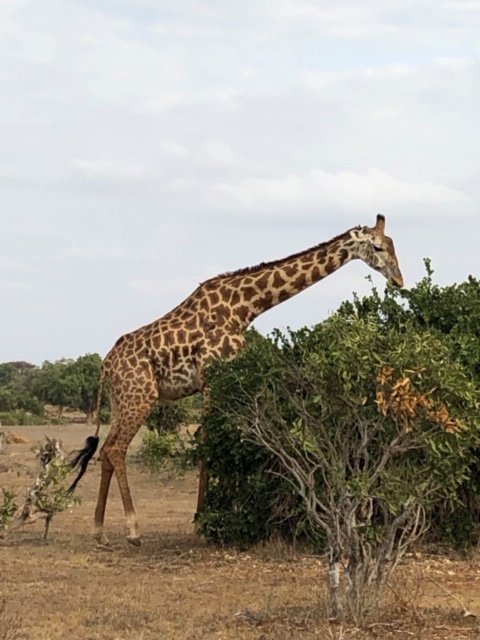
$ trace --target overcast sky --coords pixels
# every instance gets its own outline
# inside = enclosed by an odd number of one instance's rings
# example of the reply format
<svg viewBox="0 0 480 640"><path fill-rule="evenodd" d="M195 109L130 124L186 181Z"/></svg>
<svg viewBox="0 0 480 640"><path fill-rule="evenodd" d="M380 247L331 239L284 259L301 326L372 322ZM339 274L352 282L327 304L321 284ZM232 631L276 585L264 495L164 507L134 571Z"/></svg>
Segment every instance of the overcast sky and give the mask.
<svg viewBox="0 0 480 640"><path fill-rule="evenodd" d="M107 0L0 0L0 361L27 360L35 363L97 351L104 356L120 335L158 318L186 297L199 282L218 273L289 255L360 224L373 224L378 211L387 216L387 230L394 239L407 287L424 276L423 257L432 258L436 281L441 285L480 275L480 0ZM263 333L277 327L310 325L323 319L345 299L369 291L367 266L357 261L261 317L254 323ZM382 276L373 274L374 282L383 288Z"/></svg>

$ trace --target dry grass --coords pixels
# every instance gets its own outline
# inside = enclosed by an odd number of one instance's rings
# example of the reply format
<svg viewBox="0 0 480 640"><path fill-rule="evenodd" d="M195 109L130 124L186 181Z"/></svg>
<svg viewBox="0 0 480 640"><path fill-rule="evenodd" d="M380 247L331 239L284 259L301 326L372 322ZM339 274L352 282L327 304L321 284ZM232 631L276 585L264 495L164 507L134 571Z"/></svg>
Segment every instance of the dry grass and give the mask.
<svg viewBox="0 0 480 640"><path fill-rule="evenodd" d="M123 515L117 489L114 485L107 513L107 532L113 545L110 551L96 549L89 534L100 470L94 463L79 488L83 504L58 516L52 523L50 544L43 544L41 524L32 526L0 542L0 640L215 640L387 640L392 639L459 640L480 638L478 619L462 617L463 608L480 612L480 569L477 562L436 557L411 558L399 569L383 610L347 626L329 620L325 573L322 559L298 554L278 542L245 553L208 547L194 534L192 521L196 500L196 473L175 479L159 479L130 465L131 486L142 526L143 545L138 549L128 547L123 538ZM13 470L2 475L2 485L22 491L32 480L23 473L18 476L14 465L35 466L34 454L22 445L11 445L2 460ZM72 424L68 427L25 427L27 438L42 440L44 433L63 439L66 450L80 447L90 428ZM443 585L464 604L449 597L435 582Z"/></svg>
<svg viewBox="0 0 480 640"><path fill-rule="evenodd" d="M0 640L19 640L23 637L20 631L21 625L20 617L16 614L11 614L8 610L5 598L0 600Z"/></svg>
<svg viewBox="0 0 480 640"><path fill-rule="evenodd" d="M7 431L5 435L4 443L8 445L9 444L28 444L31 442L30 439L25 436L21 434L9 432Z"/></svg>

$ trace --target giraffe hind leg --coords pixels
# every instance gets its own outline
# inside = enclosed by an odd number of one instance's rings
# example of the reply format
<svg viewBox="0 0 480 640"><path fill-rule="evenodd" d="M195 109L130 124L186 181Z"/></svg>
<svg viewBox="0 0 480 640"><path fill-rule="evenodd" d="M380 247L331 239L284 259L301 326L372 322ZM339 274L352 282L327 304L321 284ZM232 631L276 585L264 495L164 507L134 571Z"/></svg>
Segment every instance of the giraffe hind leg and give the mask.
<svg viewBox="0 0 480 640"><path fill-rule="evenodd" d="M100 452L101 468L101 477L97 503L95 512L94 527L95 530L94 537L98 544L103 545L108 545L109 543L104 533L104 520L107 500L111 481L114 469L108 457L102 454L103 450Z"/></svg>
<svg viewBox="0 0 480 640"><path fill-rule="evenodd" d="M109 487L113 472L115 472L125 514L125 526L127 542L135 546L140 546L140 538L137 518L129 486L126 467L126 453L131 442L142 425L144 420L150 412L158 396L157 389L153 387L148 397L130 397L128 407L117 403L118 408L114 422L101 451L102 472L95 517L95 538L100 541L104 540L103 531L103 523ZM141 391L145 392L145 388Z"/></svg>
<svg viewBox="0 0 480 640"><path fill-rule="evenodd" d="M104 533L104 520L108 496L112 477L114 469L108 457L104 452L105 445L112 436L118 430L118 412L117 405L113 392L110 399L111 411L111 423L108 435L106 441L102 447L99 454L99 458L101 465L101 476L94 519L94 539L101 545L108 545L109 542Z"/></svg>

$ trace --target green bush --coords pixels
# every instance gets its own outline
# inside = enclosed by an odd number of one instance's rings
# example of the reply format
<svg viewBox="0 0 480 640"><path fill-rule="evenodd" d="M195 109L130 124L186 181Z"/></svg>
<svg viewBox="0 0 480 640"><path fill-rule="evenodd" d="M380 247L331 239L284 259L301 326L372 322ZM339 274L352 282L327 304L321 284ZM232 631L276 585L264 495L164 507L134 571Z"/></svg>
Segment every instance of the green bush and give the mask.
<svg viewBox="0 0 480 640"><path fill-rule="evenodd" d="M3 527L6 529L12 520L18 508L17 497L14 491L8 489L2 488L3 501L0 505L0 531Z"/></svg>
<svg viewBox="0 0 480 640"><path fill-rule="evenodd" d="M160 434L164 434L177 433L180 425L187 421L188 415L183 403L179 401L175 403L170 403L157 401L146 421L147 428Z"/></svg>
<svg viewBox="0 0 480 640"><path fill-rule="evenodd" d="M282 374L281 351L273 341L251 330L248 335L249 346L231 362L218 361L213 363L209 373L211 409L203 423L207 436L206 442L202 442L200 431L196 434L197 445L194 451L195 460L205 459L209 475L209 482L206 502L201 512L196 516L202 533L213 543L232 544L244 548L269 538L274 531L289 539L298 538L319 540L318 534L309 527L299 497L288 482L279 477L280 466L277 458L263 448L245 440L240 429L242 404L241 398L253 396L266 379L273 387Z"/></svg>
<svg viewBox="0 0 480 640"><path fill-rule="evenodd" d="M398 305L388 288L384 307L373 309L361 313L352 306L311 329L304 329L283 335L277 331L271 339L257 337L233 362L213 362L209 372L211 410L204 423L208 436L205 443L198 441L195 455L206 459L209 481L206 503L197 517L201 530L209 540L245 546L266 539L275 531L285 536L300 535L320 543L325 540L311 521L294 480L288 480L282 460L268 447L250 441L247 428L254 406L264 411L263 420L271 424L271 432L298 431L299 443L318 447L317 434L326 429L333 445L326 462L341 454L335 477L349 481L352 490L364 491L363 455L372 460L390 446L403 419L387 408L387 415L379 414L379 374L391 368L391 381L404 381L410 385L414 404L420 398L410 436L406 439L408 455L398 456L383 473L368 498L386 505L392 516L406 502L414 500L434 519L436 512L450 513L459 507L464 488L476 486L479 438L477 421L479 398L474 369L462 358L450 335L416 321L406 306ZM356 459L363 437L368 438L369 447ZM314 476L321 496L322 475L320 466ZM307 417L314 430L305 432ZM415 438L415 447L409 444Z"/></svg>
<svg viewBox="0 0 480 640"><path fill-rule="evenodd" d="M49 424L51 421L41 416L35 415L31 415L21 409L17 411L9 412L0 412L0 423L4 426L33 426L37 425L41 426Z"/></svg>
<svg viewBox="0 0 480 640"><path fill-rule="evenodd" d="M341 304L339 314L347 318L368 318L382 327L386 328L394 326L399 328L408 322L416 331L438 334L440 339L448 344L451 358L460 362L473 377L476 385L480 389L480 280L470 276L463 282L441 287L433 282L433 271L430 260L425 259L426 276L411 289L397 289L387 285L383 298L373 286L371 294L361 298L354 296L354 301ZM473 535L476 525L480 520L480 503L477 497L480 493L480 474L479 470L480 449L473 445L470 451L468 476L458 489L458 499L453 505L438 504L432 516L432 523L429 536L432 541L442 541L457 547L465 548L474 542Z"/></svg>
<svg viewBox="0 0 480 640"><path fill-rule="evenodd" d="M177 433L162 433L155 430L144 433L140 450L140 459L151 472L156 472L163 468L167 460L171 460L178 456L181 449L181 444Z"/></svg>

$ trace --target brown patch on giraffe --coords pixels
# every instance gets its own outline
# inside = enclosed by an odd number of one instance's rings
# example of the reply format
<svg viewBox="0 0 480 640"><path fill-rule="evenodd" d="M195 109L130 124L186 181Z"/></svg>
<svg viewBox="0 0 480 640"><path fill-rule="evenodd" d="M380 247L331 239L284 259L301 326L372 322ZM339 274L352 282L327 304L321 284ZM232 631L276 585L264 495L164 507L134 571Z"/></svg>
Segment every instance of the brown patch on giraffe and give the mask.
<svg viewBox="0 0 480 640"><path fill-rule="evenodd" d="M216 291L209 293L209 297L211 305L214 306L220 302L220 297Z"/></svg>
<svg viewBox="0 0 480 640"><path fill-rule="evenodd" d="M229 279L227 287L228 286L231 290L235 289L238 289L244 282L244 278L240 277L236 277Z"/></svg>
<svg viewBox="0 0 480 640"><path fill-rule="evenodd" d="M258 288L262 290L265 290L268 286L269 281L271 273L267 272L266 273L256 280L255 283Z"/></svg>
<svg viewBox="0 0 480 640"><path fill-rule="evenodd" d="M279 303L281 303L286 300L290 298L291 294L286 290L281 290L278 297Z"/></svg>
<svg viewBox="0 0 480 640"><path fill-rule="evenodd" d="M239 304L241 300L240 294L238 290L235 290L232 295L230 300L231 304L235 306Z"/></svg>
<svg viewBox="0 0 480 640"><path fill-rule="evenodd" d="M281 288L287 284L287 280L283 277L281 273L277 271L278 272L275 272L272 284L273 287L278 289Z"/></svg>
<svg viewBox="0 0 480 640"><path fill-rule="evenodd" d="M243 299L247 302L249 302L257 295L257 291L251 286L247 286L249 287L243 287L241 291Z"/></svg>
<svg viewBox="0 0 480 640"><path fill-rule="evenodd" d="M224 285L224 286L220 287L219 292L220 299L224 302L229 302L232 291L231 288L228 287Z"/></svg>
<svg viewBox="0 0 480 640"><path fill-rule="evenodd" d="M172 330L168 330L164 332L163 337L163 341L165 346L173 346L175 343L175 334Z"/></svg>
<svg viewBox="0 0 480 640"><path fill-rule="evenodd" d="M272 305L274 297L272 291L265 291L262 295L260 300L264 305L267 309L268 308Z"/></svg>
<svg viewBox="0 0 480 640"><path fill-rule="evenodd" d="M172 364L173 366L177 366L180 360L180 347L176 346L174 347L173 347L171 352L172 354Z"/></svg>
<svg viewBox="0 0 480 640"><path fill-rule="evenodd" d="M217 325L222 325L230 318L231 314L231 308L225 304L218 304L212 311L212 315Z"/></svg>
<svg viewBox="0 0 480 640"><path fill-rule="evenodd" d="M294 288L298 291L304 289L307 284L307 277L306 273L302 273L294 280L293 284Z"/></svg>
<svg viewBox="0 0 480 640"><path fill-rule="evenodd" d="M325 273L329 275L334 272L336 268L335 263L335 259L331 256L330 256L327 261L324 267L324 269Z"/></svg>
<svg viewBox="0 0 480 640"><path fill-rule="evenodd" d="M209 333L208 338L208 343L213 347L219 345L223 335L223 333L220 329L216 329L218 330Z"/></svg>
<svg viewBox="0 0 480 640"><path fill-rule="evenodd" d="M235 311L236 316L239 318L242 324L246 321L249 315L250 311L249 307L244 305L237 307ZM269 291L270 295L271 296L272 295Z"/></svg>
<svg viewBox="0 0 480 640"><path fill-rule="evenodd" d="M321 247L317 252L316 256L316 260L317 262L321 262L325 260L329 252L326 247Z"/></svg>
<svg viewBox="0 0 480 640"><path fill-rule="evenodd" d="M332 255L337 253L340 247L340 245L339 241L336 241L330 245L329 248L328 253Z"/></svg>
<svg viewBox="0 0 480 640"><path fill-rule="evenodd" d="M196 329L197 325L197 318L195 315L188 320L186 320L184 325L187 330L191 330Z"/></svg>
<svg viewBox="0 0 480 640"><path fill-rule="evenodd" d="M296 275L299 269L299 265L295 263L295 264L284 266L284 271L287 277L292 278Z"/></svg>
<svg viewBox="0 0 480 640"><path fill-rule="evenodd" d="M221 353L224 357L230 354L232 350L232 345L231 345L229 336L224 336L221 347Z"/></svg>

